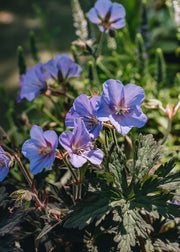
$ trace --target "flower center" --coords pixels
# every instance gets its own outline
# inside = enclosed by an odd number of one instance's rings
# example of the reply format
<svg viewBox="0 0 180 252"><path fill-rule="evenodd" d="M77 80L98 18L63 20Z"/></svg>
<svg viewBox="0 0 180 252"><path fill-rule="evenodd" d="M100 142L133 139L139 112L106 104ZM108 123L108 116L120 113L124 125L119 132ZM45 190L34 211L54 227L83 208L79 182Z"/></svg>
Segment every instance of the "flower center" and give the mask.
<svg viewBox="0 0 180 252"><path fill-rule="evenodd" d="M43 154L44 156L49 154L53 152L51 151L53 151L51 147L48 146L43 148L39 150L38 149L39 154Z"/></svg>
<svg viewBox="0 0 180 252"><path fill-rule="evenodd" d="M93 148L93 144L92 143L88 143L90 144L84 147L77 148L76 146L72 146L72 150L74 154L80 154L84 152L85 150L89 148Z"/></svg>
<svg viewBox="0 0 180 252"><path fill-rule="evenodd" d="M126 113L130 112L130 108L126 107L117 106L119 107L115 107L115 114L118 115L124 115L122 114Z"/></svg>
<svg viewBox="0 0 180 252"><path fill-rule="evenodd" d="M98 125L98 121L96 117L94 116L90 118L86 117L81 117L81 118L84 122L88 130L90 130L94 128Z"/></svg>

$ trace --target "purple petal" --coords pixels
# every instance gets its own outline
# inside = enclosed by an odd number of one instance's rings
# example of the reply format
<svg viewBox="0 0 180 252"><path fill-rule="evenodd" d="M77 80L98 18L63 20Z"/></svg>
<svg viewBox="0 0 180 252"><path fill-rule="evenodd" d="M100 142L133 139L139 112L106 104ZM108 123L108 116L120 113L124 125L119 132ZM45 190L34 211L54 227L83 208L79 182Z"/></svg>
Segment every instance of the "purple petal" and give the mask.
<svg viewBox="0 0 180 252"><path fill-rule="evenodd" d="M119 105L124 96L124 88L123 84L119 81L117 80L109 79L103 84L103 88L102 97L106 104L110 105L111 106L115 105Z"/></svg>
<svg viewBox="0 0 180 252"><path fill-rule="evenodd" d="M45 146L46 147L47 145L43 135L43 131L42 128L36 125L33 125L31 129L30 134L31 138L39 142L41 147Z"/></svg>
<svg viewBox="0 0 180 252"><path fill-rule="evenodd" d="M64 147L63 148L69 152L72 152L71 145L72 145L72 141L73 133L69 131L65 131L59 136L59 140L60 144Z"/></svg>
<svg viewBox="0 0 180 252"><path fill-rule="evenodd" d="M43 135L44 137L47 141L48 142L50 143L54 151L57 147L58 145L58 137L55 131L51 130L48 130L44 132Z"/></svg>
<svg viewBox="0 0 180 252"><path fill-rule="evenodd" d="M103 159L103 152L99 149L97 150L93 150L82 153L82 155L88 159L91 163L98 165L100 165Z"/></svg>
<svg viewBox="0 0 180 252"><path fill-rule="evenodd" d="M70 154L70 161L71 163L74 167L78 168L84 165L87 161L86 159L81 156L76 154L72 154L71 156Z"/></svg>
<svg viewBox="0 0 180 252"><path fill-rule="evenodd" d="M32 174L36 175L36 174L41 172L45 167L48 169L50 169L52 163L52 159L54 158L47 156L40 156L37 158L31 160L30 165L31 166L29 166L32 173Z"/></svg>
<svg viewBox="0 0 180 252"><path fill-rule="evenodd" d="M123 120L124 124L125 124L131 127L136 127L140 128L144 126L147 121L147 119L146 115L142 112L141 108L137 108L139 107L133 109L132 113L124 113L123 118Z"/></svg>
<svg viewBox="0 0 180 252"><path fill-rule="evenodd" d="M74 126L74 119L75 119L79 118L79 114L75 111L73 107L72 107L66 115L65 122L66 127L68 127L73 128Z"/></svg>
<svg viewBox="0 0 180 252"><path fill-rule="evenodd" d="M96 138L98 137L102 128L102 123L100 122L98 122L98 126L97 124L93 129L89 130L90 136L95 139Z"/></svg>
<svg viewBox="0 0 180 252"><path fill-rule="evenodd" d="M56 60L52 59L50 60L45 64L44 65L44 70L45 68L47 72L48 71L53 77L57 78L58 72L58 70L56 64Z"/></svg>
<svg viewBox="0 0 180 252"><path fill-rule="evenodd" d="M92 108L90 102L90 101L87 96L88 95L83 94L81 95L75 99L74 103L73 104L74 110L81 116L92 116L93 114Z"/></svg>
<svg viewBox="0 0 180 252"><path fill-rule="evenodd" d="M68 56L70 55L68 55L64 53L65 54L60 55L56 55L57 65L58 69L62 71L61 72L64 79L69 71L69 67L72 62L71 58Z"/></svg>
<svg viewBox="0 0 180 252"><path fill-rule="evenodd" d="M95 4L95 9L98 13L100 16L101 18L102 16L103 20L108 12L109 11L110 11L112 5L111 1L107 0L98 0Z"/></svg>
<svg viewBox="0 0 180 252"><path fill-rule="evenodd" d="M118 115L113 114L109 116L109 119L112 124L113 124L116 129L120 134L125 135L131 130L132 126L126 125L123 120L122 116L118 116Z"/></svg>
<svg viewBox="0 0 180 252"><path fill-rule="evenodd" d="M101 20L99 19L96 11L95 8L91 8L89 12L88 13L88 17L91 22L97 24L101 22Z"/></svg>
<svg viewBox="0 0 180 252"><path fill-rule="evenodd" d="M4 179L7 175L9 171L9 168L6 166L0 166L0 182L4 180Z"/></svg>
<svg viewBox="0 0 180 252"><path fill-rule="evenodd" d="M92 142L89 133L86 128L84 122L80 119L75 119L74 123L74 127L72 141L72 145L78 147L76 148L81 148L85 147L90 143L88 142Z"/></svg>
<svg viewBox="0 0 180 252"><path fill-rule="evenodd" d="M120 19L116 22L111 24L111 27L117 29L123 28L126 24L125 19Z"/></svg>
<svg viewBox="0 0 180 252"><path fill-rule="evenodd" d="M26 98L28 101L32 101L33 100L40 94L41 94L41 90L46 87L45 86L45 85L40 88L38 87L40 86L32 85L26 85L22 87L20 94L20 99Z"/></svg>
<svg viewBox="0 0 180 252"><path fill-rule="evenodd" d="M31 160L32 159L37 156L40 156L39 153L40 148L41 150L41 146L39 146L39 142L33 139L34 140L30 139L26 141L25 142L22 147L22 152L25 157Z"/></svg>
<svg viewBox="0 0 180 252"><path fill-rule="evenodd" d="M133 84L128 84L124 87L125 97L125 105L129 106L140 105L138 106L142 105L143 101L145 97L144 90L140 87Z"/></svg>
<svg viewBox="0 0 180 252"><path fill-rule="evenodd" d="M123 7L124 6L118 3L112 3L111 12L110 21L115 21L121 18L124 18L126 14L125 8Z"/></svg>
<svg viewBox="0 0 180 252"><path fill-rule="evenodd" d="M103 121L109 121L109 115L115 112L107 105L103 99L102 97L101 102L99 108L96 112L95 110L95 114L98 119L98 120Z"/></svg>
<svg viewBox="0 0 180 252"><path fill-rule="evenodd" d="M80 75L80 71L82 71L82 68L77 64L72 61L71 65L70 66L69 71L68 78L75 77L79 77Z"/></svg>
<svg viewBox="0 0 180 252"><path fill-rule="evenodd" d="M93 96L90 100L91 108L92 106L92 111L94 112L98 110L101 99L101 97L99 96Z"/></svg>

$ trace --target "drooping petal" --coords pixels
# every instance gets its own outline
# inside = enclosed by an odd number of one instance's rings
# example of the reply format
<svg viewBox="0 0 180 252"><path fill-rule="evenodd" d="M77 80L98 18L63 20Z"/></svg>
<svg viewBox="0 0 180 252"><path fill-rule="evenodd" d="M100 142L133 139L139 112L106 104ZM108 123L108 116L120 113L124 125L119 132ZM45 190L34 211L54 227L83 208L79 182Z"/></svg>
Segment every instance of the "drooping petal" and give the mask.
<svg viewBox="0 0 180 252"><path fill-rule="evenodd" d="M137 86L133 84L128 84L124 87L125 97L125 105L131 106L136 105L140 106L140 104L141 106L145 97L144 89L139 86Z"/></svg>
<svg viewBox="0 0 180 252"><path fill-rule="evenodd" d="M60 55L56 55L57 64L59 71L60 69L63 77L64 79L69 71L69 67L72 61L70 57L68 56L70 55L68 55L64 53L65 54Z"/></svg>
<svg viewBox="0 0 180 252"><path fill-rule="evenodd" d="M78 148L86 147L90 141L91 142L92 142L89 133L86 128L84 122L80 119L75 119L74 122L74 127L72 141L72 145Z"/></svg>
<svg viewBox="0 0 180 252"><path fill-rule="evenodd" d="M124 86L123 85L120 81L111 79L109 79L103 84L103 88L102 97L106 104L110 105L108 106L119 105L120 102L122 98Z"/></svg>
<svg viewBox="0 0 180 252"><path fill-rule="evenodd" d="M95 150L93 150L86 152L85 151L82 155L88 159L91 163L98 165L100 165L103 159L103 152L99 149Z"/></svg>
<svg viewBox="0 0 180 252"><path fill-rule="evenodd" d="M20 94L20 99L24 99L24 98L28 100L29 101L30 101L34 100L37 96L41 94L41 90L46 87L44 86L43 85L40 89L38 86L34 85L26 85L22 87Z"/></svg>
<svg viewBox="0 0 180 252"><path fill-rule="evenodd" d="M103 18L104 19L106 15L110 10L112 5L111 1L107 0L98 0L95 4L95 10L98 12L99 16Z"/></svg>
<svg viewBox="0 0 180 252"><path fill-rule="evenodd" d="M101 21L98 17L97 12L95 8L91 8L89 12L88 13L88 17L91 22L97 24L101 22Z"/></svg>
<svg viewBox="0 0 180 252"><path fill-rule="evenodd" d="M86 159L79 155L72 153L74 154L70 155L70 161L73 166L77 168L78 168L84 165L87 161Z"/></svg>
<svg viewBox="0 0 180 252"><path fill-rule="evenodd" d="M113 3L112 2L111 11L110 21L115 21L121 18L124 18L126 14L125 8L123 7L124 6L118 3Z"/></svg>
<svg viewBox="0 0 180 252"><path fill-rule="evenodd" d="M54 150L57 148L58 144L58 137L55 131L51 130L48 130L43 133L44 137L47 141L48 142L49 142Z"/></svg>
<svg viewBox="0 0 180 252"><path fill-rule="evenodd" d="M125 19L120 19L116 22L111 24L111 27L117 29L123 28L126 24Z"/></svg>
<svg viewBox="0 0 180 252"><path fill-rule="evenodd" d="M35 140L40 143L41 146L46 146L46 142L43 135L43 131L42 128L36 125L33 125L30 131L30 134L31 138Z"/></svg>

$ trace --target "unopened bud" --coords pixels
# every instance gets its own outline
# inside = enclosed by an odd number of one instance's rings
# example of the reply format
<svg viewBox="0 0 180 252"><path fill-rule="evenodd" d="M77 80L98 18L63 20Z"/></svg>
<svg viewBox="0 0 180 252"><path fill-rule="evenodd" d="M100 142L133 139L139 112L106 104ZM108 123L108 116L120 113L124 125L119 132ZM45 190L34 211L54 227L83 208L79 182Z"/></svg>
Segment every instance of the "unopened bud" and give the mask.
<svg viewBox="0 0 180 252"><path fill-rule="evenodd" d="M161 101L160 101L156 99L151 99L147 100L147 102L143 103L144 106L149 109L161 109L164 113L165 111L165 110L162 105Z"/></svg>
<svg viewBox="0 0 180 252"><path fill-rule="evenodd" d="M109 32L110 37L111 37L115 38L117 35L117 33L115 29L111 28L110 27Z"/></svg>

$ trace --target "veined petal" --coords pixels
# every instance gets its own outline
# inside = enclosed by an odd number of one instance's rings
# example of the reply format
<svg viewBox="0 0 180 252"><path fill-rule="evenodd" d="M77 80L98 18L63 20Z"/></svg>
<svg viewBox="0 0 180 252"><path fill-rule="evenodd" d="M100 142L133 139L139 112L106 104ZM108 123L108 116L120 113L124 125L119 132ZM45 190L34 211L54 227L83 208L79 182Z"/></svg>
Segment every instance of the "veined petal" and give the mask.
<svg viewBox="0 0 180 252"><path fill-rule="evenodd" d="M86 158L92 163L98 165L100 165L103 159L103 155L104 155L102 151L99 149L95 150L93 150L86 152L85 151L82 155Z"/></svg>
<svg viewBox="0 0 180 252"><path fill-rule="evenodd" d="M50 73L53 77L57 78L58 72L58 70L56 64L56 60L52 59L50 60L46 63L44 65L44 69Z"/></svg>
<svg viewBox="0 0 180 252"><path fill-rule="evenodd" d="M90 100L90 104L93 112L97 111L98 110L101 99L101 97L99 96L93 96Z"/></svg>
<svg viewBox="0 0 180 252"><path fill-rule="evenodd" d="M116 129L120 134L125 135L130 131L133 126L126 125L123 120L122 116L117 115L113 114L109 116L109 119L112 124L113 124Z"/></svg>
<svg viewBox="0 0 180 252"><path fill-rule="evenodd" d="M124 87L125 97L125 106L126 104L129 108L129 106L137 105L141 106L145 97L144 90L139 86L137 86L133 84L128 84Z"/></svg>
<svg viewBox="0 0 180 252"><path fill-rule="evenodd" d="M43 170L43 168L47 167L49 170L52 163L50 165L49 161L50 163L49 159L49 155L46 156L40 156L37 158L31 160L30 165L30 169L32 173L33 174L35 175Z"/></svg>
<svg viewBox="0 0 180 252"><path fill-rule="evenodd" d="M111 12L110 21L115 21L121 18L124 18L126 14L125 8L123 7L124 6L118 3L112 3Z"/></svg>
<svg viewBox="0 0 180 252"><path fill-rule="evenodd" d="M131 113L124 113L123 117L123 121L124 123L125 124L131 127L136 127L140 128L144 126L147 121L147 119L146 115L142 112L141 108L136 107Z"/></svg>
<svg viewBox="0 0 180 252"><path fill-rule="evenodd" d="M74 126L74 119L76 119L80 117L78 113L75 111L73 107L72 107L66 115L65 122L66 127L68 127L73 128Z"/></svg>
<svg viewBox="0 0 180 252"><path fill-rule="evenodd" d="M89 12L88 13L88 17L91 22L97 24L101 22L101 20L99 19L95 8L91 8Z"/></svg>
<svg viewBox="0 0 180 252"><path fill-rule="evenodd" d="M80 119L75 119L74 123L74 127L72 141L72 145L77 147L78 148L86 147L89 142L92 142L89 134L85 126L84 122Z"/></svg>
<svg viewBox="0 0 180 252"><path fill-rule="evenodd" d="M123 92L124 87L122 83L121 82L117 80L109 79L103 84L103 88L102 97L106 104L110 105L108 106L118 105L120 105L119 104L123 97L122 97L124 93Z"/></svg>
<svg viewBox="0 0 180 252"><path fill-rule="evenodd" d="M82 166L87 162L86 158L83 157L79 155L72 153L74 154L70 155L70 161L73 166L77 168L81 167Z"/></svg>
<svg viewBox="0 0 180 252"><path fill-rule="evenodd" d="M46 142L43 135L43 131L42 128L36 125L33 125L30 131L30 134L31 138L39 142L41 146L46 146Z"/></svg>
<svg viewBox="0 0 180 252"><path fill-rule="evenodd" d="M39 156L39 151L41 148L41 146L39 146L39 142L35 140L30 139L26 141L25 142L22 147L22 152L25 157L31 160L32 159L36 157L37 156Z"/></svg>
<svg viewBox="0 0 180 252"><path fill-rule="evenodd" d="M81 116L85 116L86 117L90 116L90 118L93 114L92 108L90 102L90 101L87 96L88 95L83 94L81 95L75 99L74 104L73 102L73 107L76 112Z"/></svg>
<svg viewBox="0 0 180 252"><path fill-rule="evenodd" d="M73 133L69 131L65 131L59 136L59 140L60 144L64 147L63 148L69 152L69 151L72 152L71 148L72 142Z"/></svg>
<svg viewBox="0 0 180 252"><path fill-rule="evenodd" d="M115 112L110 108L111 107L107 105L103 99L104 98L101 98L101 102L99 107L97 111L95 111L95 114L98 119L98 120L103 121L108 121L109 119L109 115Z"/></svg>
<svg viewBox="0 0 180 252"><path fill-rule="evenodd" d="M97 125L93 128L90 130L89 131L90 134L92 138L97 138L99 135L102 128L102 123L100 122L98 122L98 125Z"/></svg>
<svg viewBox="0 0 180 252"><path fill-rule="evenodd" d="M55 131L51 130L48 130L44 132L43 135L44 137L47 141L48 142L50 143L54 151L57 147L58 145L58 137Z"/></svg>
<svg viewBox="0 0 180 252"><path fill-rule="evenodd" d="M111 1L107 0L98 0L95 4L95 9L98 13L100 16L101 18L102 16L103 20L108 12L109 11L110 11L112 5Z"/></svg>

